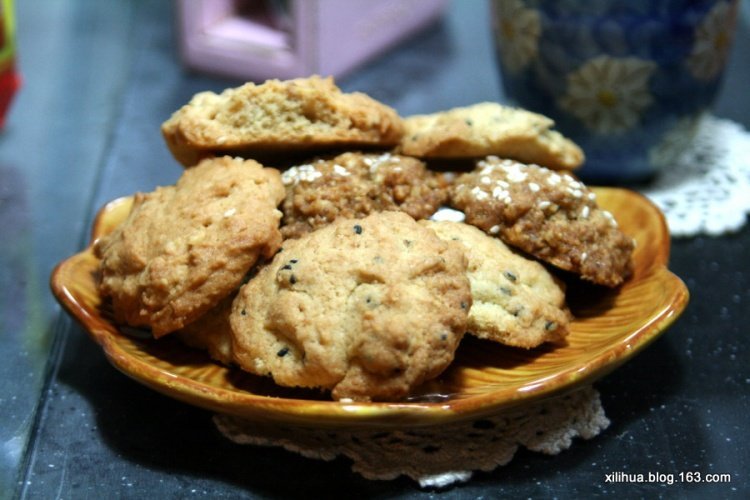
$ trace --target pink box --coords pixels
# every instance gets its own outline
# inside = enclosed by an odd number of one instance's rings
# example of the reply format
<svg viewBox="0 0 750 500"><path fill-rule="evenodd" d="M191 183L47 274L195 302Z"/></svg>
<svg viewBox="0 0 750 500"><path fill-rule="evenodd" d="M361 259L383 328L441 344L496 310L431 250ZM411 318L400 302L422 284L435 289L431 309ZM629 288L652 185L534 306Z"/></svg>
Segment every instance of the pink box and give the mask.
<svg viewBox="0 0 750 500"><path fill-rule="evenodd" d="M181 57L185 64L193 69L256 81L272 78L287 79L314 74L340 76L389 48L407 36L435 20L444 10L447 0L280 0L178 0L177 5Z"/></svg>

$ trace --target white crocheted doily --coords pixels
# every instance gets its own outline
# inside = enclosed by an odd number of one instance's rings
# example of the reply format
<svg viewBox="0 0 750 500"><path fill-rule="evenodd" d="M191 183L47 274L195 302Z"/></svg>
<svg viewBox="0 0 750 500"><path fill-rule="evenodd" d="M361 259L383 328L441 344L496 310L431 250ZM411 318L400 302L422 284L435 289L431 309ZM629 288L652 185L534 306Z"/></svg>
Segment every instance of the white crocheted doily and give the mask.
<svg viewBox="0 0 750 500"><path fill-rule="evenodd" d="M665 214L672 236L683 237L701 235L715 236L736 231L743 227L750 212L750 133L739 124L729 120L706 116L700 121L695 139L685 147L677 162L664 168L652 184L639 190L656 204Z"/></svg>
<svg viewBox="0 0 750 500"><path fill-rule="evenodd" d="M235 443L265 446L278 446L309 458L332 460L338 456L345 456L353 461L352 469L367 479L389 480L404 475L415 480L423 487L443 487L456 482L467 481L475 471L489 471L510 462L519 446L538 452L554 455L570 447L574 438L592 439L610 424L600 403L599 393L590 386L573 393L513 408L482 419L439 426L407 428L396 430L334 430L263 424L225 415L215 415L214 422L221 433Z"/></svg>

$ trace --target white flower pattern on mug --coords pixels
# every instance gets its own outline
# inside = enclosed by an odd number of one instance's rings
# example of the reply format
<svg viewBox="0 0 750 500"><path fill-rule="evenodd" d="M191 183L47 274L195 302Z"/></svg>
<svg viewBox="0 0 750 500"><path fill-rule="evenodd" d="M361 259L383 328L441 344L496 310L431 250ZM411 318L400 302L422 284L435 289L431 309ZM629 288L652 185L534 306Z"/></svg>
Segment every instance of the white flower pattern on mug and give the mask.
<svg viewBox="0 0 750 500"><path fill-rule="evenodd" d="M541 32L541 24L539 11L526 8L520 0L496 0L495 4L498 26L496 32L499 39L498 44L501 58L507 70L515 74L523 69L536 57L538 50L538 42Z"/></svg>
<svg viewBox="0 0 750 500"><path fill-rule="evenodd" d="M649 81L657 66L654 62L633 57L617 58L606 56L600 56L590 60L573 72L567 75L566 93L557 101L560 107L582 121L589 129L603 135L607 135L625 132L638 124L643 112L652 104L653 98L649 90Z"/></svg>
<svg viewBox="0 0 750 500"><path fill-rule="evenodd" d="M691 73L697 80L710 81L718 77L726 63L732 43L732 36L736 22L738 2L736 1L720 2L711 9L695 30L695 41L687 61L687 65Z"/></svg>

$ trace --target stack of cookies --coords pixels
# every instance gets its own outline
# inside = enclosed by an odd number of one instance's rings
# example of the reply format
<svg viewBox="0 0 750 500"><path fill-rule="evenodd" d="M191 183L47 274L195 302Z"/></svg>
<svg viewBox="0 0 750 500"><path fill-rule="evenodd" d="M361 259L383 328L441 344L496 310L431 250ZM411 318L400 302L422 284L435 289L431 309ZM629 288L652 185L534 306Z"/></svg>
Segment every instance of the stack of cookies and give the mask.
<svg viewBox="0 0 750 500"><path fill-rule="evenodd" d="M540 115L491 103L403 118L387 106L361 93L343 93L330 78L315 78L251 83L219 93L201 92L163 124L162 133L175 158L187 168L175 184L136 194L130 215L117 229L94 244L100 261L100 293L110 301L116 322L149 330L157 338L171 334L191 346L205 349L214 360L260 376L270 376L278 385L324 389L336 400L399 400L446 369L465 333L520 349L564 341L572 318L557 269L604 287L617 287L629 276L633 241L620 231L612 215L598 207L594 193L568 173L584 161L579 147L552 129L554 123ZM445 172L456 160L472 166L462 173Z"/></svg>

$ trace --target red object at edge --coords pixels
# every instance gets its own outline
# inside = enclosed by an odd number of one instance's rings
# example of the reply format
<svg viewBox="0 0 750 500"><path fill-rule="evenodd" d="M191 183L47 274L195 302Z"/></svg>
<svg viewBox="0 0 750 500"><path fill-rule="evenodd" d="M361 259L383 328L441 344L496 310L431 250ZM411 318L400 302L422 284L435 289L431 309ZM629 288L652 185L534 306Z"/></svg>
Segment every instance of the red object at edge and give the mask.
<svg viewBox="0 0 750 500"><path fill-rule="evenodd" d="M13 98L21 83L21 79L15 69L14 65L10 65L7 69L0 74L0 128L4 127L6 115L9 109Z"/></svg>

